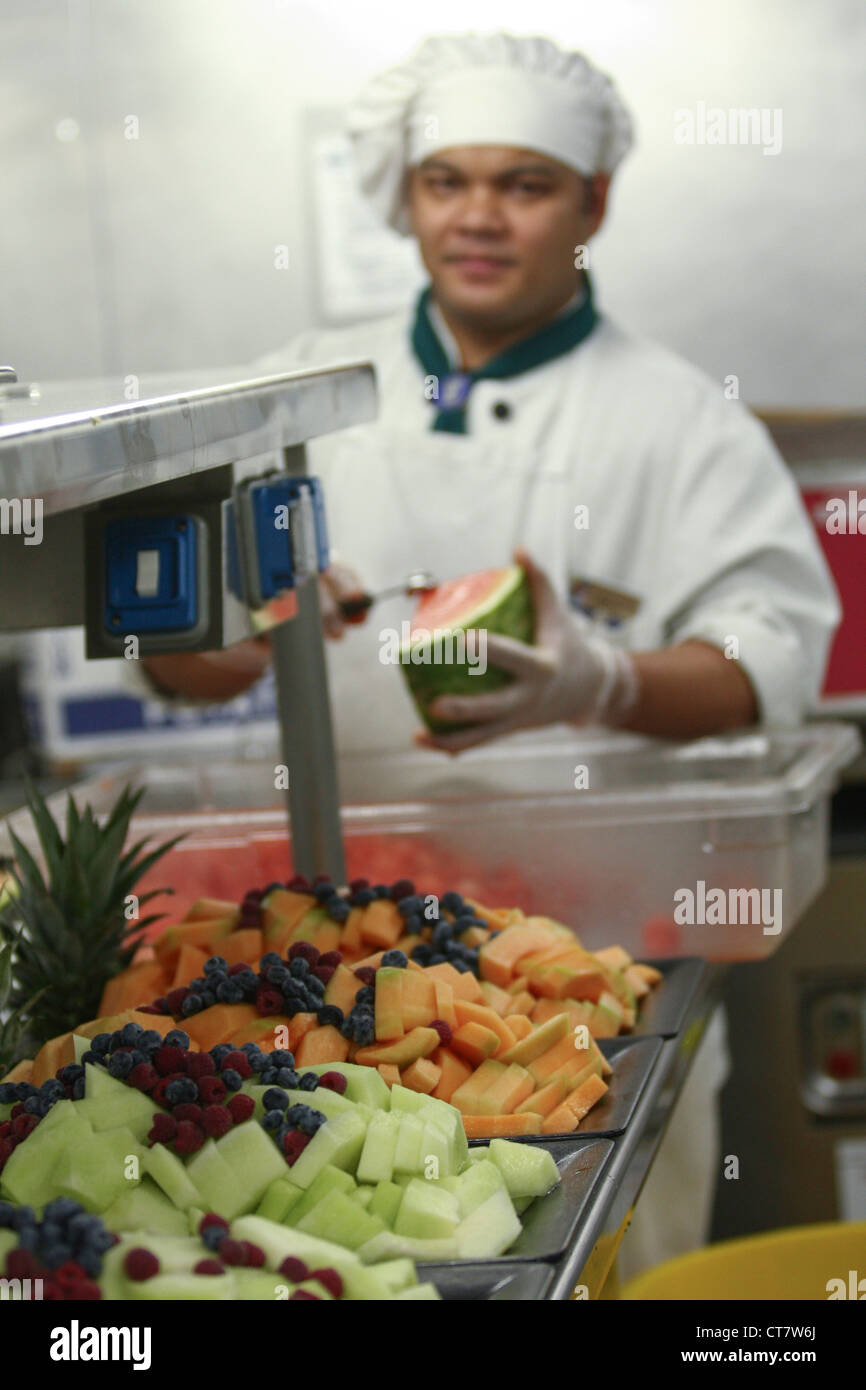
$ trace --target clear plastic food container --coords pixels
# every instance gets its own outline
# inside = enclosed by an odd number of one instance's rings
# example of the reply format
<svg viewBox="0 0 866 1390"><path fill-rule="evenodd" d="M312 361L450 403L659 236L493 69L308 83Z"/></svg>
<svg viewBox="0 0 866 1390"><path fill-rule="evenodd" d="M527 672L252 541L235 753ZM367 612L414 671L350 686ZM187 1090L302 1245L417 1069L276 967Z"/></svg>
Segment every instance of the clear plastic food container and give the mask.
<svg viewBox="0 0 866 1390"><path fill-rule="evenodd" d="M827 852L829 799L841 771L859 753L860 737L854 726L817 722L799 730L738 734L675 745L624 735L511 739L454 759L423 751L342 761L340 774L348 876L379 882L408 876L422 892L456 889L488 906L519 905L528 913L549 915L572 926L590 949L618 943L640 958L695 954L719 961L764 958L776 949L823 885ZM126 780L148 788L133 833L163 838L185 831L186 839L151 872L146 887L173 886L175 896L154 904L175 919L199 896L239 898L246 889L288 877L291 862L282 792L274 791L274 764L248 761L115 769L76 788L76 799L105 810ZM11 824L32 843L26 818L17 813Z"/></svg>

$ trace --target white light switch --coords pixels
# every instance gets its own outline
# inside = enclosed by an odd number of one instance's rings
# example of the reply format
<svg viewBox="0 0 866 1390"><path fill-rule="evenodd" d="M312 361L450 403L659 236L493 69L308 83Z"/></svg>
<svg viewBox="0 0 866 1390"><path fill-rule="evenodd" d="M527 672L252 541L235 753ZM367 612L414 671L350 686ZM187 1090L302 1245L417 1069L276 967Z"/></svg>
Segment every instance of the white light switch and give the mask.
<svg viewBox="0 0 866 1390"><path fill-rule="evenodd" d="M157 595L159 587L159 550L140 550L137 555L136 592L141 597L153 597Z"/></svg>

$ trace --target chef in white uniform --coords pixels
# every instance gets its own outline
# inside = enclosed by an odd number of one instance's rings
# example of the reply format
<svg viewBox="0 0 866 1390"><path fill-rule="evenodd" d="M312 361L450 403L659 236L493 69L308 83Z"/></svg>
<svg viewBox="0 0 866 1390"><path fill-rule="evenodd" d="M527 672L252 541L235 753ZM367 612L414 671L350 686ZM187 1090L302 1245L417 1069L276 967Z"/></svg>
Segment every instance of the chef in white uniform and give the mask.
<svg viewBox="0 0 866 1390"><path fill-rule="evenodd" d="M830 577L790 476L762 426L716 382L661 347L633 336L603 314L585 248L603 219L610 177L631 143L631 119L611 83L580 54L562 51L547 40L496 34L430 38L404 63L372 81L349 110L349 125L363 191L390 226L417 237L431 285L404 313L352 328L306 333L254 364L262 372L368 358L376 364L381 409L376 421L309 444L310 470L323 478L334 548L373 594L421 567L442 578L508 563L518 547L530 571L541 633L536 649L489 636L487 659L514 672L516 681L494 695L452 699L439 713L476 724L474 731L434 740L454 752L482 740L553 724L607 724L661 736L690 737L756 722L787 726L800 720L816 698L839 609ZM719 1163L715 1101L726 1070L723 1020L717 1015L695 1060L686 1103L679 1107L622 1250L626 1273L704 1241ZM408 616L405 599L382 602L365 625L343 629L333 599L357 586L337 568L325 588L330 676L340 751L403 749L413 738L428 742L397 670L379 660L380 634ZM166 690L184 688L168 657L149 664ZM266 646L245 646L251 676L266 657ZM230 668L236 653L216 658Z"/></svg>

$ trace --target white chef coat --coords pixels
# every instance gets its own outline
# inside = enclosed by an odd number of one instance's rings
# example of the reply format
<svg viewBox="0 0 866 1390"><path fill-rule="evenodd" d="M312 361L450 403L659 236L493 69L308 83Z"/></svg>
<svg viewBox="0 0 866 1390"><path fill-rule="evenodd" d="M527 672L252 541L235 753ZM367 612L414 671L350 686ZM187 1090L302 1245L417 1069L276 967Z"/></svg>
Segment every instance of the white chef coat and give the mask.
<svg viewBox="0 0 866 1390"><path fill-rule="evenodd" d="M372 323L305 333L253 364L262 373L368 358L376 365L381 410L376 421L309 442L309 469L323 478L332 545L372 592L398 583L415 568L429 569L439 579L509 562L514 545L521 544L544 566L563 598L580 578L632 596L638 611L607 635L630 650L650 649L696 637L737 653L755 688L763 721L778 725L796 723L818 695L829 643L840 614L833 582L788 471L761 424L718 383L663 348L628 334L603 315L590 336L561 357L507 380L479 380L469 394L466 435L431 431L435 407L425 395L425 375L409 344L413 309ZM378 661L382 632L408 617L412 606L400 598L378 604L367 623L327 646L338 747L343 751L405 748L419 722L396 668Z"/></svg>

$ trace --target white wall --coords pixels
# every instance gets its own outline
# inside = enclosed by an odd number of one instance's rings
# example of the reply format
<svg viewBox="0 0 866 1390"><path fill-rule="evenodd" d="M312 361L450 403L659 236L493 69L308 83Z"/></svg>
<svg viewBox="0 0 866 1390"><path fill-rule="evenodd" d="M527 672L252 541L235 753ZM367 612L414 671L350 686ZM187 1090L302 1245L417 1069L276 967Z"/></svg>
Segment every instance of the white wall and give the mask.
<svg viewBox="0 0 866 1390"><path fill-rule="evenodd" d="M385 0L89 0L0 0L0 357L31 377L140 373L248 360L312 323L315 312L310 228L300 135L304 111L341 104L374 69L397 60L430 28L527 31L526 0L441 0L434 8ZM850 406L864 404L862 311L864 222L866 11L860 0L604 0L534 0L531 28L587 52L614 76L635 113L640 141L615 182L609 222L593 253L602 305L632 326L669 344L719 377L736 372L744 398L758 404ZM673 139L673 111L699 103L783 109L783 149L773 158L757 147L677 146ZM273 247L288 244L290 270L273 269ZM77 138L58 139L58 122L77 121ZM137 141L123 135L129 115L141 123Z"/></svg>

